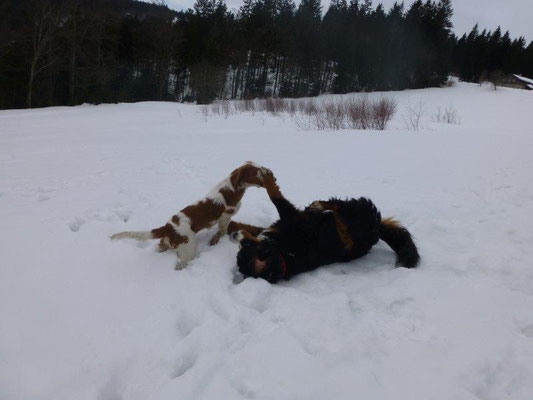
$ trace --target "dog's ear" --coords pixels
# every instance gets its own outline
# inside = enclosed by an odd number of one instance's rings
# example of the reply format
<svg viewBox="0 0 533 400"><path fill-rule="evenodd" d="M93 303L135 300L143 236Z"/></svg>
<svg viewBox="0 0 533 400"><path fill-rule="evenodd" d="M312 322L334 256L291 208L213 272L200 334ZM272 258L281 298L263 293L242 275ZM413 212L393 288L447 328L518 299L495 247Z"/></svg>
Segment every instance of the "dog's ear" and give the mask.
<svg viewBox="0 0 533 400"><path fill-rule="evenodd" d="M272 172L265 168L261 168L252 162L248 161L238 168L232 172L230 176L230 180L234 188L236 189L240 188L243 184L247 184L261 186L262 184L262 175L266 172Z"/></svg>
<svg viewBox="0 0 533 400"><path fill-rule="evenodd" d="M230 181L234 189L238 189L242 180L244 169L245 168L241 167L232 172L230 176Z"/></svg>

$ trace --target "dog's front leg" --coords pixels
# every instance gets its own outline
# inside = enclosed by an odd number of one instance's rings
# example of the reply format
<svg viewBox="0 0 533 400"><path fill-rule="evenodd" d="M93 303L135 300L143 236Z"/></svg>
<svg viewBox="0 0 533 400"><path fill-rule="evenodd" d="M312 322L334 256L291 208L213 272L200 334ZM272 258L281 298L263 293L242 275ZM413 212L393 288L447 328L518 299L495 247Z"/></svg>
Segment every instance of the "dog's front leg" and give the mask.
<svg viewBox="0 0 533 400"><path fill-rule="evenodd" d="M263 176L263 183L266 190L272 202L276 208L281 219L285 220L294 218L298 216L298 210L290 201L285 198L281 192L279 187L273 174L268 174Z"/></svg>
<svg viewBox="0 0 533 400"><path fill-rule="evenodd" d="M227 233L229 223L230 223L232 215L232 213L223 213L218 222L218 230L215 234L211 239L209 243L211 246L216 245L221 238Z"/></svg>

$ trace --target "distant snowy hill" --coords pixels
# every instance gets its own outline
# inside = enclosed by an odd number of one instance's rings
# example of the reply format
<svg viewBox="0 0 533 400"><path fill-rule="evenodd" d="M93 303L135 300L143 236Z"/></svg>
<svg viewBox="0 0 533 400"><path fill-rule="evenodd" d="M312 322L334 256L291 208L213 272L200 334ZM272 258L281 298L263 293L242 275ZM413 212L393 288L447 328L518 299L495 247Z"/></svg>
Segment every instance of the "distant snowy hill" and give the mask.
<svg viewBox="0 0 533 400"><path fill-rule="evenodd" d="M533 92L459 84L452 88L386 93L398 100L398 112L386 131L301 132L289 117L261 113L205 117L197 106L167 103L147 103L0 111L0 399L18 400L275 399L335 399L530 400L533 392L533 169L531 119ZM236 246L225 237L218 246L208 247L209 234L200 234L199 256L183 271L174 271L175 256L135 242L111 242L107 236L118 231L157 227L183 206L204 196L210 188L246 159L272 168L285 195L299 206L332 196L369 196L386 216L397 216L415 236L423 258L419 270L395 269L393 252L383 243L359 261L325 267L277 285L249 278L238 284L235 275ZM266 226L278 217L263 190L250 189L235 220ZM408 133L404 121L408 104L422 106L421 130ZM456 109L461 125L434 122L439 107Z"/></svg>

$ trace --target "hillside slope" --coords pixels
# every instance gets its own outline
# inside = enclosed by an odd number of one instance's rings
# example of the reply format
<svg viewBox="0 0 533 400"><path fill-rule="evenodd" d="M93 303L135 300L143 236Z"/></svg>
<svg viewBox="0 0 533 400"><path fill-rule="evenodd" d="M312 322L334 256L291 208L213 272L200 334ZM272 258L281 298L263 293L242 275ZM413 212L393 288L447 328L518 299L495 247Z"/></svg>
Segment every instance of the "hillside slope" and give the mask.
<svg viewBox="0 0 533 400"><path fill-rule="evenodd" d="M400 105L388 131L301 132L288 117L274 117L260 113L204 118L197 106L166 103L143 103L0 112L0 383L0 398L13 400L34 399L139 399L461 399L528 400L533 392L533 226L533 169L531 123L532 93L514 90L494 90L461 83L453 88L392 93ZM200 234L200 254L184 271L174 271L175 256L132 242L109 242L108 235L123 230L146 229L161 225L173 213L201 196L244 160L253 160L273 169L286 196L299 206L330 196L369 196L386 216L395 215L415 236L423 258L419 270L394 269L394 253L381 243L366 258L323 268L277 285L250 279L239 283L235 276L236 246L225 237L217 247L207 247L208 233ZM276 219L276 211L262 190L250 189L235 220L266 226ZM407 104L420 101L425 105L420 132L406 132L402 116ZM437 108L452 105L461 118L461 126L431 122Z"/></svg>

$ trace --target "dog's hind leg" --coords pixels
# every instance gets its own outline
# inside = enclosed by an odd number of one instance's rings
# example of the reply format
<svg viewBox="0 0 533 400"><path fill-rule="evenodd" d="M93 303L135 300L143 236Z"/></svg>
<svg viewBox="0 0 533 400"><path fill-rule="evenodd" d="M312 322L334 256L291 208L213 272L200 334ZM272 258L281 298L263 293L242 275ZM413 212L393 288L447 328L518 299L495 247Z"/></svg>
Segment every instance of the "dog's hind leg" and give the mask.
<svg viewBox="0 0 533 400"><path fill-rule="evenodd" d="M171 247L168 241L168 238L161 238L158 244L156 251L160 253L165 252L170 249L171 249Z"/></svg>
<svg viewBox="0 0 533 400"><path fill-rule="evenodd" d="M196 239L194 235L190 235L187 242L182 243L176 248L176 252L178 256L178 260L175 269L180 270L186 267L189 262L196 256Z"/></svg>

